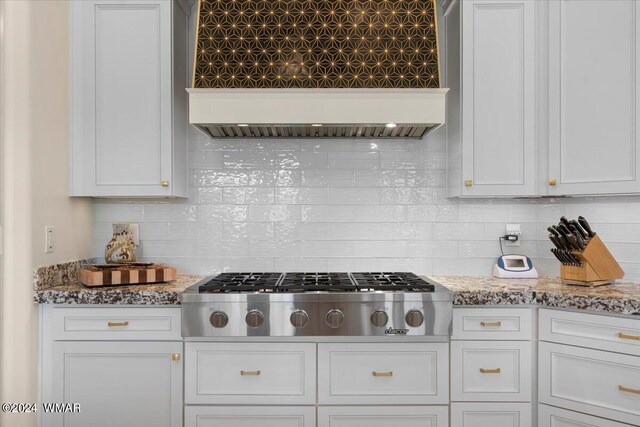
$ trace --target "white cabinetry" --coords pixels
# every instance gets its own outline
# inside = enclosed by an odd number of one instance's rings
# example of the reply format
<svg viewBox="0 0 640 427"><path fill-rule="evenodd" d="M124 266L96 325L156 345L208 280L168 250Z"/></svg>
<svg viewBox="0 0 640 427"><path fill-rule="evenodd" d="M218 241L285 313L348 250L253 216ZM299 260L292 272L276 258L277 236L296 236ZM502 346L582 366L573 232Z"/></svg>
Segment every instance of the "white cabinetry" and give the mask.
<svg viewBox="0 0 640 427"><path fill-rule="evenodd" d="M194 406L186 406L185 411L185 427L315 427L316 412L314 407L268 407L264 406L250 407L240 407L236 406L226 407Z"/></svg>
<svg viewBox="0 0 640 427"><path fill-rule="evenodd" d="M380 406L378 407L319 407L318 412L318 427L325 427L440 427L448 427L448 408L444 406L406 407L396 407Z"/></svg>
<svg viewBox="0 0 640 427"><path fill-rule="evenodd" d="M92 315L87 307L72 308L43 305L41 309L42 321L41 342L42 402L67 403L80 403L80 413L40 413L42 427L110 427L115 425L145 427L181 427L183 406L183 344L180 337L171 336L171 330L180 330L180 309L173 307L142 308L138 307L116 308L95 308L96 312ZM90 331L94 331L94 338L88 339ZM134 330L125 330L131 325ZM159 337L157 328L162 330Z"/></svg>
<svg viewBox="0 0 640 427"><path fill-rule="evenodd" d="M447 46L446 59L447 86L451 88L447 111L448 151L448 196L514 196L535 194L536 169L535 94L535 43L536 3L528 0L466 0L455 3L446 17Z"/></svg>
<svg viewBox="0 0 640 427"><path fill-rule="evenodd" d="M640 191L640 177L637 170L640 165L640 134L638 130L640 83L640 6L633 0L600 1L580 0L552 0L549 4L549 178L557 183L549 186L549 195L635 193Z"/></svg>
<svg viewBox="0 0 640 427"><path fill-rule="evenodd" d="M185 390L185 403L190 404L314 404L316 400L315 392L316 366L316 345L312 343L186 343Z"/></svg>
<svg viewBox="0 0 640 427"><path fill-rule="evenodd" d="M496 427L531 426L533 417L531 403L533 386L532 381L534 369L532 361L533 317L534 308L456 307L453 311L453 332L451 346L451 427L472 427L489 426Z"/></svg>
<svg viewBox="0 0 640 427"><path fill-rule="evenodd" d="M187 15L178 1L146 0L83 0L71 2L71 48L70 195L75 196L187 196L187 124L185 88L187 84Z"/></svg>
<svg viewBox="0 0 640 427"><path fill-rule="evenodd" d="M410 343L406 344L318 344L318 391L320 404L448 404L448 345L432 343Z"/></svg>
<svg viewBox="0 0 640 427"><path fill-rule="evenodd" d="M451 425L461 427L531 427L532 423L531 404L512 404L506 405L498 403L453 403L451 406Z"/></svg>
<svg viewBox="0 0 640 427"><path fill-rule="evenodd" d="M539 399L541 403L634 425L640 425L640 356L640 345L640 320L586 313L579 313L540 309L539 376ZM599 423L596 418L592 424L587 420L582 424L576 415L576 424L556 422L553 414L545 414L540 425L580 426L616 425Z"/></svg>
<svg viewBox="0 0 640 427"><path fill-rule="evenodd" d="M539 427L629 427L629 425L619 423L606 419L591 416L551 406L539 404Z"/></svg>

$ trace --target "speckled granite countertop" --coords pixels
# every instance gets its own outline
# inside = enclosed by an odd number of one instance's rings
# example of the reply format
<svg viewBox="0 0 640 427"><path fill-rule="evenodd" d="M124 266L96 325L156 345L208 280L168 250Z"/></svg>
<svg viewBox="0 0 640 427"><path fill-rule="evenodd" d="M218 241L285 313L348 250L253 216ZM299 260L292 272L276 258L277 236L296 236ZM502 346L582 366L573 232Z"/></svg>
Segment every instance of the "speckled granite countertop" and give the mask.
<svg viewBox="0 0 640 427"><path fill-rule="evenodd" d="M558 278L522 279L496 279L491 277L471 276L429 276L455 293L453 305L496 305L537 304L541 306L595 311L640 316L640 284L624 283L592 288L563 285ZM34 291L34 300L38 303L69 304L110 304L171 305L180 303L180 294L183 290L201 280L203 276L180 275L176 281L162 284L125 286L113 286L90 288L76 282Z"/></svg>
<svg viewBox="0 0 640 427"><path fill-rule="evenodd" d="M455 293L454 305L473 305L536 304L546 307L577 309L640 316L640 284L622 282L611 285L591 288L587 287L564 285L559 278L519 279L498 279L491 277L469 276L429 276L435 281L443 285Z"/></svg>
<svg viewBox="0 0 640 427"><path fill-rule="evenodd" d="M176 281L164 283L145 285L88 287L78 282L55 286L39 290L34 290L34 299L36 303L67 304L118 304L141 305L169 305L180 304L180 293L200 280L205 276L179 275Z"/></svg>

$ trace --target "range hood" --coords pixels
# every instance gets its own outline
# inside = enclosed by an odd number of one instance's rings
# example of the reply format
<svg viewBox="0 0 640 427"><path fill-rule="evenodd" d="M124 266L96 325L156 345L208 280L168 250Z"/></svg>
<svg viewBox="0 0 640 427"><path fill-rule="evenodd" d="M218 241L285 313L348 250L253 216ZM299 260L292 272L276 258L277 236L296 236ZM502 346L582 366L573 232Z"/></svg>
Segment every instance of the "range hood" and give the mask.
<svg viewBox="0 0 640 427"><path fill-rule="evenodd" d="M439 54L435 0L395 2L384 0L369 0L241 1L200 0L194 64L193 88L189 90L189 122L213 138L420 138L445 123L445 102L447 89L440 88Z"/></svg>
<svg viewBox="0 0 640 427"><path fill-rule="evenodd" d="M422 138L425 134L443 124L445 119L445 98L447 89L220 89L189 89L189 118L192 123L212 138L254 137L303 138L307 137L388 138Z"/></svg>

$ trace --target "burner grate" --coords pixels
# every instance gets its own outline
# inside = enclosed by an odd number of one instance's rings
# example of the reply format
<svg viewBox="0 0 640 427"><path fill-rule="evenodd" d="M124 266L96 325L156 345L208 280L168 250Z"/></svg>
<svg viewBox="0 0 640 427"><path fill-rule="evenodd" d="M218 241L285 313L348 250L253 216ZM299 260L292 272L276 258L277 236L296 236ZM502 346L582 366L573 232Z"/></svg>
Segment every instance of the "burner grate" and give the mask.
<svg viewBox="0 0 640 427"><path fill-rule="evenodd" d="M417 292L432 292L436 289L434 285L423 279L413 273L399 272L362 272L360 273L352 273L352 276L358 287L358 290L362 292L371 291L394 291Z"/></svg>
<svg viewBox="0 0 640 427"><path fill-rule="evenodd" d="M207 283L200 286L199 293L227 293L250 292L272 293L277 291L277 286L283 273L244 273L223 273L215 277Z"/></svg>
<svg viewBox="0 0 640 427"><path fill-rule="evenodd" d="M296 292L354 292L358 290L347 273L317 273L286 273L278 288L278 291L287 293Z"/></svg>

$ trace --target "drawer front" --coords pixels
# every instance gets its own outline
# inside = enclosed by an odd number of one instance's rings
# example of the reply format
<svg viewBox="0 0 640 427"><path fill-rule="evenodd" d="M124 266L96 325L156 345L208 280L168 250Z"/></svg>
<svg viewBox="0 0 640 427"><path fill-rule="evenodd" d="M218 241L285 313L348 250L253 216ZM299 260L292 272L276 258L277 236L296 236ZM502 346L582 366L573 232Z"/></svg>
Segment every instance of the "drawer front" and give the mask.
<svg viewBox="0 0 640 427"><path fill-rule="evenodd" d="M45 321L50 320L54 340L182 340L181 331L181 311L179 307L114 307L82 307L78 308L54 307L45 311Z"/></svg>
<svg viewBox="0 0 640 427"><path fill-rule="evenodd" d="M252 407L248 406L240 407L217 407L195 406L185 406L185 427L315 427L316 412L314 407Z"/></svg>
<svg viewBox="0 0 640 427"><path fill-rule="evenodd" d="M526 402L531 400L531 385L532 367L531 356L532 348L530 342L514 341L497 342L485 341L459 341L451 343L452 353L451 381L452 385L452 401L515 401Z"/></svg>
<svg viewBox="0 0 640 427"><path fill-rule="evenodd" d="M448 404L448 343L420 343L398 344L382 343L384 344L318 344L318 382L319 404Z"/></svg>
<svg viewBox="0 0 640 427"><path fill-rule="evenodd" d="M580 346L640 356L640 319L633 319L594 314L570 312L557 310L541 309L539 322L540 326L540 340Z"/></svg>
<svg viewBox="0 0 640 427"><path fill-rule="evenodd" d="M430 406L428 407L318 407L318 427L434 427L448 427L448 406Z"/></svg>
<svg viewBox="0 0 640 427"><path fill-rule="evenodd" d="M533 337L533 325L532 320L533 310L530 308L498 308L488 307L486 308L454 308L453 313L453 326L452 339L457 340L531 340Z"/></svg>
<svg viewBox="0 0 640 427"><path fill-rule="evenodd" d="M532 419L531 404L525 403L452 403L451 408L451 427L532 427Z"/></svg>
<svg viewBox="0 0 640 427"><path fill-rule="evenodd" d="M316 345L307 343L185 343L185 402L189 404L315 404Z"/></svg>
<svg viewBox="0 0 640 427"><path fill-rule="evenodd" d="M640 425L640 358L632 356L542 342L539 345L539 398L540 402L623 422Z"/></svg>
<svg viewBox="0 0 640 427"><path fill-rule="evenodd" d="M619 423L606 419L591 416L551 406L540 404L539 409L538 426L541 427L629 427L628 425Z"/></svg>

